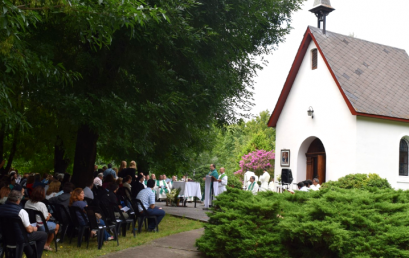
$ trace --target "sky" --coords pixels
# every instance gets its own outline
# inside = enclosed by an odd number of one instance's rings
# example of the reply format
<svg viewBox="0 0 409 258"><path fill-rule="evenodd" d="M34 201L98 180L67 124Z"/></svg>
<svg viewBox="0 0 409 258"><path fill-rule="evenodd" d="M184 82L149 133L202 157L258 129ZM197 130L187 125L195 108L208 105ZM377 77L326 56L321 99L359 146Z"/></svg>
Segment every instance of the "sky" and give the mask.
<svg viewBox="0 0 409 258"><path fill-rule="evenodd" d="M331 4L336 10L329 14L327 18L327 30L341 34L348 35L353 34L357 38L398 48L405 49L409 54L409 0L331 0ZM255 79L254 101L255 105L250 112L255 116L264 110L273 111L295 57L308 25L317 26L317 19L314 14L310 13L308 10L312 9L314 0L308 0L304 2L302 9L293 14L291 26L294 28L286 37L286 41L280 44L277 50L270 55L265 57L269 63L263 70L258 72L258 76Z"/></svg>

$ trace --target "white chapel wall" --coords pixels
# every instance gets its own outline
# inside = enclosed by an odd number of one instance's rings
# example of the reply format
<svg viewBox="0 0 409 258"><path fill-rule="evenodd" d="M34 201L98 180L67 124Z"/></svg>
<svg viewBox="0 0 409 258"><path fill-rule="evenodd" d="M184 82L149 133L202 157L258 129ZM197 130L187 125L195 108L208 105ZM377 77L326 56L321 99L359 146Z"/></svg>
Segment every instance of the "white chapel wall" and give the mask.
<svg viewBox="0 0 409 258"><path fill-rule="evenodd" d="M276 179L281 173L280 156L280 149L290 149L291 153L290 169L293 171L294 183L306 179L306 159L305 154L310 142L317 137L322 141L326 151L327 162L326 169L326 180L336 180L340 177L356 171L356 117L351 114L338 88L324 62L320 54L318 54L318 69L311 71L311 50L316 48L312 40L303 61L278 121L276 128L276 152L275 175ZM307 111L311 105L314 110L314 119L308 116Z"/></svg>
<svg viewBox="0 0 409 258"><path fill-rule="evenodd" d="M388 120L364 117L357 117L357 169L356 173L374 173L379 174L382 178L386 178L395 189L409 189L409 176L399 176L399 144L402 137L409 136L409 123L391 121Z"/></svg>

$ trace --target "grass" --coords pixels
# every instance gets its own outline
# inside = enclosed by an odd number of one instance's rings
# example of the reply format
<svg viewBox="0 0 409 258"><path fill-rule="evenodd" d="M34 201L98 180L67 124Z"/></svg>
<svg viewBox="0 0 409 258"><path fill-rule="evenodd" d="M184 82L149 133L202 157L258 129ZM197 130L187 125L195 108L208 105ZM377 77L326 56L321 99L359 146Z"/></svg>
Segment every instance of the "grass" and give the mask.
<svg viewBox="0 0 409 258"><path fill-rule="evenodd" d="M119 236L119 245L118 247L116 241L105 242L101 250L97 250L97 243L96 238L90 239L89 248L86 248L86 242L83 242L81 248L76 247L76 239L73 238L71 244L69 244L69 238L65 238L63 243L58 243L58 252L50 252L44 251L43 256L41 257L52 258L86 258L95 257L134 247L145 244L156 239L174 234L192 230L202 228L204 223L184 218L179 218L168 215L166 215L160 224L158 233L149 233L144 230L134 238L131 230L128 230L126 237ZM54 249L54 243L50 246Z"/></svg>

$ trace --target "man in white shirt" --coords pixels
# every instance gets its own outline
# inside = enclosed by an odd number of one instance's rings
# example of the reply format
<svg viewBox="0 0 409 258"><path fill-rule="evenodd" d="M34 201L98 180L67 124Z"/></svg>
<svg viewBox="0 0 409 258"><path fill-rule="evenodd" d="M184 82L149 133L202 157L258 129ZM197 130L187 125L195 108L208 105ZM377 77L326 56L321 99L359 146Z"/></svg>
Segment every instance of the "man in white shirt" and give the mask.
<svg viewBox="0 0 409 258"><path fill-rule="evenodd" d="M297 184L299 191L305 192L308 192L308 188L305 186L303 182L300 182Z"/></svg>
<svg viewBox="0 0 409 258"><path fill-rule="evenodd" d="M313 179L313 183L310 188L314 191L318 191L320 188L319 179L315 178Z"/></svg>
<svg viewBox="0 0 409 258"><path fill-rule="evenodd" d="M265 191L269 190L269 187L270 175L266 170L265 172L264 170L263 175L260 176L259 180L261 183L260 191Z"/></svg>
<svg viewBox="0 0 409 258"><path fill-rule="evenodd" d="M254 194L258 194L257 193L259 189L259 187L256 181L255 182L256 177L255 176L251 176L250 178L250 182L247 188L247 191L250 191Z"/></svg>
<svg viewBox="0 0 409 258"><path fill-rule="evenodd" d="M28 234L29 241L35 241L37 248L37 255L34 254L34 251L31 246L27 246L24 248L24 252L28 258L32 258L36 257L41 258L43 251L48 235L47 232L37 231L37 227L31 226L28 214L26 211L19 206L20 202L23 197L22 193L19 191L12 190L9 195L6 203L0 206L0 216L5 218L19 216ZM7 237L7 235L3 235L3 238Z"/></svg>
<svg viewBox="0 0 409 258"><path fill-rule="evenodd" d="M225 168L223 167L219 169L221 174L220 173L218 180L219 183L218 188L218 194L220 194L226 191L226 187L228 182L228 177L225 173Z"/></svg>
<svg viewBox="0 0 409 258"><path fill-rule="evenodd" d="M103 174L101 173L100 172L94 180L94 185L101 187L102 187L102 182Z"/></svg>

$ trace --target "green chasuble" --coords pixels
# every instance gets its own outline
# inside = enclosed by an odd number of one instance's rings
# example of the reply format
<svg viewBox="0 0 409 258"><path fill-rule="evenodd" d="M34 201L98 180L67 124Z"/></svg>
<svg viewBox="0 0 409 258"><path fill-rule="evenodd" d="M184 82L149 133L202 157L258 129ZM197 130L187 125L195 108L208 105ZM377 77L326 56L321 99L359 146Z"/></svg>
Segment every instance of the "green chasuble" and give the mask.
<svg viewBox="0 0 409 258"><path fill-rule="evenodd" d="M216 169L212 171L210 171L208 175L215 177L217 180L218 178L218 173Z"/></svg>
<svg viewBox="0 0 409 258"><path fill-rule="evenodd" d="M252 191L254 188L254 186L256 182L251 183L248 187L248 191Z"/></svg>

